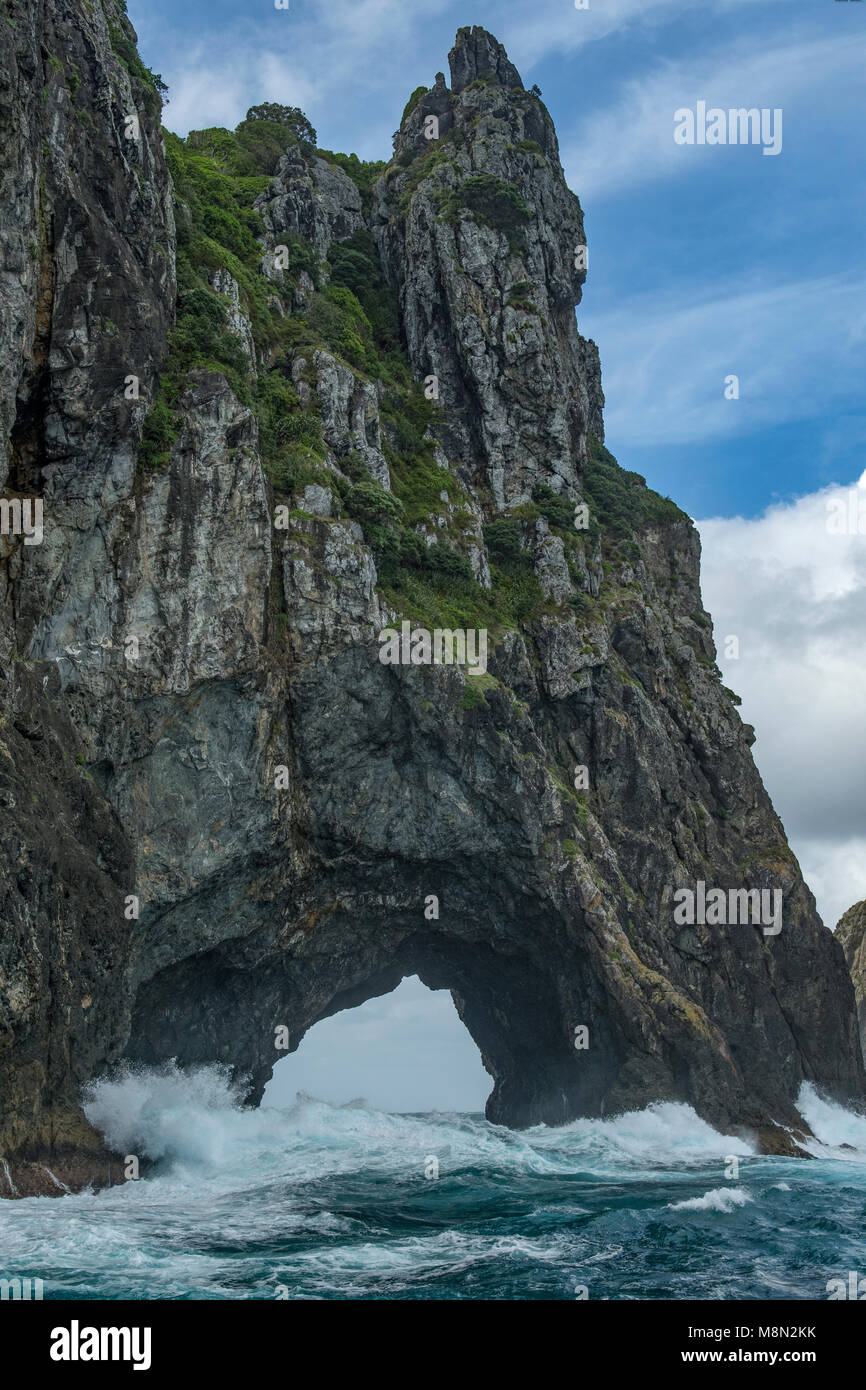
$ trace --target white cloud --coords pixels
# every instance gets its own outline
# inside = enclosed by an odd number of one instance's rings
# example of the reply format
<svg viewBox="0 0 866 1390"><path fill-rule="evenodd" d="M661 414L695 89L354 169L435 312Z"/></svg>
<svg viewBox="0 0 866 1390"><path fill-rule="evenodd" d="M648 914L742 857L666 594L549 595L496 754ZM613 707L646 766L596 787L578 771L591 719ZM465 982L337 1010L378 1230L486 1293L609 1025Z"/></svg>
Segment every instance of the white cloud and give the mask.
<svg viewBox="0 0 866 1390"><path fill-rule="evenodd" d="M837 844L805 839L794 845L805 878L816 898L819 910L826 924L834 929L844 912L855 903L866 899L866 834Z"/></svg>
<svg viewBox="0 0 866 1390"><path fill-rule="evenodd" d="M755 759L827 924L832 926L852 903L866 896L866 753L866 534L832 534L828 529L828 502L855 500L866 524L866 473L857 488L829 487L787 505L773 506L759 519L714 519L698 523L703 543L702 587L705 604L713 617L720 664L727 684L742 696L742 717L756 729ZM739 639L740 659L725 659L722 639L731 634Z"/></svg>
<svg viewBox="0 0 866 1390"><path fill-rule="evenodd" d="M163 117L166 126L177 134L185 135L190 129L202 129L214 126L233 128L242 120L248 108L259 101L272 100L304 109L311 108L323 95L322 84L299 65L291 64L274 53L265 52L253 45L242 48L235 53L216 53L212 47L189 50L169 78L170 100Z"/></svg>
<svg viewBox="0 0 866 1390"><path fill-rule="evenodd" d="M213 125L235 126L252 104L268 100L302 107L317 126L326 148L334 130L350 128L349 144L363 157L380 158L390 155L392 134L409 92L407 81L429 50L417 40L421 17L427 24L449 0L428 0L420 16L401 0L324 0L301 10L278 11L265 8L257 22L225 24L211 30L201 44L190 47L184 39L152 29L144 15L139 25L141 46L169 84L169 104L164 117L167 126L178 134ZM429 60L422 63L425 80L432 82L433 73L426 71L437 55L431 52Z"/></svg>

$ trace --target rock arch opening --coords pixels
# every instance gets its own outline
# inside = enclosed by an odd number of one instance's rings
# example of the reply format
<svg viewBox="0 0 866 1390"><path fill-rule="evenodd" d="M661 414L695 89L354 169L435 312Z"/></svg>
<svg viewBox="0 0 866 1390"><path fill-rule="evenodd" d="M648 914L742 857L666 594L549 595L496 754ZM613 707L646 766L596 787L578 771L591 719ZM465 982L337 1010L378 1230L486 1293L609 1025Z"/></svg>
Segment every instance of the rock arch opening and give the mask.
<svg viewBox="0 0 866 1390"><path fill-rule="evenodd" d="M277 1063L265 1089L262 1106L288 1107L300 1093L340 1106L357 1102L366 1108L401 1113L447 1112L483 1113L493 1083L484 1066L478 1049L458 1015L449 991L428 989L416 976L405 977L392 993L370 999L356 1008L344 1009L310 1028L296 1051Z"/></svg>
<svg viewBox="0 0 866 1390"><path fill-rule="evenodd" d="M409 931L379 921L354 930L334 912L326 926L318 922L306 945L293 934L290 951L260 937L235 940L160 971L139 989L126 1058L154 1066L174 1057L182 1066L214 1062L226 1063L238 1077L248 1077L247 1100L258 1105L276 1066L295 1053L309 1031L322 1021L395 991L406 977L415 977L431 991L449 990L458 1014L476 1047L493 1084L484 1109L490 1121L521 1127L538 1123L561 1124L579 1113L597 1113L615 1049L599 1027L596 1050L577 1054L569 1020L583 1021L588 1008L564 1007L560 987L574 981L577 972L519 947L512 936L492 945L490 925L477 922L469 940L434 925Z"/></svg>

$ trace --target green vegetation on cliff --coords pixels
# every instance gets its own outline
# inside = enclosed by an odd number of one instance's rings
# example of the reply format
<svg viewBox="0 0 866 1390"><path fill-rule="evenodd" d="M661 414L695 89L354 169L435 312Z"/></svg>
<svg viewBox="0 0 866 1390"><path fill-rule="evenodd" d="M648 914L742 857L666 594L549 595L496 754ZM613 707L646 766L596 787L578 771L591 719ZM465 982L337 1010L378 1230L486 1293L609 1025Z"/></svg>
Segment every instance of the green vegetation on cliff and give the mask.
<svg viewBox="0 0 866 1390"><path fill-rule="evenodd" d="M117 24L107 13L106 18L111 47L126 69L135 87L139 85L145 109L152 115L158 116L161 108L163 95L167 92L168 88L160 75L153 72L144 64L138 53L133 29L124 13Z"/></svg>
<svg viewBox="0 0 866 1390"><path fill-rule="evenodd" d="M323 266L310 245L287 236L288 266L281 285L266 278L262 269L263 220L253 204L269 185L286 150L299 154L310 169L318 156L351 176L368 204L373 183L385 169L403 174L398 212L406 212L420 183L454 155L451 140L388 165L315 149L316 132L299 109L267 103L252 108L236 129L193 130L185 140L164 132L175 193L177 232L177 317L157 396L145 424L140 459L145 470L166 467L180 428L178 404L191 369L220 372L257 418L262 462L277 494L290 499L312 481L331 487L336 509L359 521L375 556L380 583L392 605L434 625L517 626L556 606L545 595L526 546L527 525L542 516L562 542L570 571L580 587L587 545L593 553L604 536L611 548L637 558L636 531L685 519L677 506L648 489L640 475L623 471L603 445L590 435L581 491L590 508L589 530L575 531L574 502L538 485L531 501L483 528L493 589L485 590L474 576L466 547L475 543L471 501L452 472L437 465L434 442L438 410L414 379L403 342L397 297L385 278L372 236L366 228L330 246ZM322 349L379 386L382 446L394 490L388 493L370 477L359 455L340 459L340 475L328 470L312 353ZM530 213L515 187L487 173L465 179L439 199L441 214L454 221L464 213L518 239ZM257 359L255 370L230 319L230 301L214 287L220 269L237 282L241 311L250 321ZM527 313L537 313L530 282L520 281L508 291L507 302ZM292 370L300 357L304 391L300 392ZM572 605L581 614L592 601L580 594Z"/></svg>
<svg viewBox="0 0 866 1390"><path fill-rule="evenodd" d="M235 132L217 128L192 132L185 140L164 131L168 161L175 192L177 232L177 318L156 401L145 424L140 459L143 468L165 467L179 427L174 411L188 372L194 368L223 373L237 396L257 415L265 465L275 481L286 485L315 469L324 456L320 418L315 408L304 408L291 381L288 351L291 345L290 292L301 272L316 273L315 257L301 242L290 245L289 291L281 291L262 275L261 220L252 203L267 187L287 146L310 147L315 133L300 111L271 105L253 108ZM241 339L229 326L229 301L213 288L214 273L225 269L237 282L242 312L249 318L260 366L258 374L252 372Z"/></svg>
<svg viewBox="0 0 866 1390"><path fill-rule="evenodd" d="M609 451L591 433L588 437L588 456L583 478L584 491L592 514L602 527L618 538L628 538L649 525L665 525L689 520L687 516L671 499L662 497L647 486L646 481L640 474L622 469Z"/></svg>

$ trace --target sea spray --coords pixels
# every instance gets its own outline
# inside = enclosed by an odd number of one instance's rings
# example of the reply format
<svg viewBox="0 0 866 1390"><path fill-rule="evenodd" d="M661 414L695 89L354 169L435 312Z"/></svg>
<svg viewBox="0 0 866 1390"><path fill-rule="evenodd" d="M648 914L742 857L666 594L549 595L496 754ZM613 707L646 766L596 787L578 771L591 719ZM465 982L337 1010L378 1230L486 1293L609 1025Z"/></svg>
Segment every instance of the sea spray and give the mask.
<svg viewBox="0 0 866 1390"><path fill-rule="evenodd" d="M797 1102L798 1108L815 1135L815 1141L807 1141L806 1146L810 1152L825 1154L830 1150L845 1145L849 1145L852 1159L860 1155L861 1161L866 1162L866 1115L847 1108L824 1095L811 1083L807 1082L801 1086Z"/></svg>
<svg viewBox="0 0 866 1390"><path fill-rule="evenodd" d="M573 1299L576 1285L587 1285L590 1298L825 1298L829 1274L862 1266L863 1161L866 1157L864 1119L806 1090L799 1104L824 1150L815 1162L758 1156L747 1142L715 1131L684 1104L664 1103L619 1116L514 1132L466 1114L388 1114L357 1105L346 1108L302 1095L292 1108L244 1109L224 1067L204 1067L185 1072L173 1067L131 1069L89 1089L88 1114L114 1146L159 1159L141 1180L94 1193L0 1204L0 1247L10 1268L50 1271L51 1296L71 1298L253 1298L348 1299ZM739 1155L739 1180L725 1181L726 1157ZM425 1178L425 1160L438 1155L436 1180ZM857 1140L859 1152L838 1147Z"/></svg>

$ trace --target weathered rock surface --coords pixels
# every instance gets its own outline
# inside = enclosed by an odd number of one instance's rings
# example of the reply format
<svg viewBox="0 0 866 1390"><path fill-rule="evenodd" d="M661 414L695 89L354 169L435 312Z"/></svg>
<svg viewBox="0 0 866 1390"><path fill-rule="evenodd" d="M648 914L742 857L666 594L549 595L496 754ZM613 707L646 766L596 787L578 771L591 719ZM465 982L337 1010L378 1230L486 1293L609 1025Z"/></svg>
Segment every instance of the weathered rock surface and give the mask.
<svg viewBox="0 0 866 1390"><path fill-rule="evenodd" d="M399 292L409 357L418 377L435 374L448 407L444 437L450 457L462 460L469 484L490 494L497 511L526 503L538 482L565 493L577 488L589 428L600 427L602 398L597 353L578 334L574 313L586 275L579 253L586 246L579 199L565 185L553 123L540 100L526 91L498 41L478 29L461 31L451 56L452 94L439 85L406 116L397 139L395 163L378 186L374 231ZM448 139L426 141L423 125L431 109L438 114ZM421 175L401 166L427 148ZM406 206L406 192L413 184L415 192Z"/></svg>
<svg viewBox="0 0 866 1390"><path fill-rule="evenodd" d="M134 891L134 849L92 774L62 691L64 665L83 659L97 669L106 659L104 642L114 626L101 607L99 592L115 565L117 540L134 506L135 462L146 401L126 397L127 377L136 374L143 399L152 389L174 311L172 198L159 135L159 103L146 100L113 49L109 24L121 42L134 43L134 33L119 6L30 5L12 0L0 32L0 198L3 228L0 279L0 463L5 495L39 496L45 504L44 543L26 546L19 537L3 538L3 670L4 889L0 936L0 1152L9 1155L14 1182L17 1158L50 1158L55 1176L81 1184L90 1169L105 1182L107 1155L79 1109L81 1085L120 1055L132 1005L123 980L131 942L123 895ZM41 622L60 633L43 665L31 644ZM64 631L81 646L67 653L61 643ZM20 1193L39 1184L19 1174ZM61 1191L46 1176L44 1191Z"/></svg>
<svg viewBox="0 0 866 1390"><path fill-rule="evenodd" d="M45 498L44 544L4 541L4 638L9 651L0 717L0 819L8 848L0 882L0 1152L11 1164L67 1158L107 1163L78 1106L82 1084L120 1059L229 1062L257 1100L278 1058L274 1028L288 1026L292 1049L316 1021L394 987L406 973L450 990L495 1082L488 1117L515 1126L680 1099L726 1130L747 1127L784 1146L804 1079L849 1102L865 1095L853 991L839 944L823 926L749 754L753 737L721 684L699 586L699 538L683 514L645 515L625 542L604 527L571 546L531 509L537 490L575 504L589 494L588 436L602 437L599 354L577 331L583 215L563 179L551 118L489 34L462 29L451 57L452 89L440 77L403 120L394 158L365 207L354 182L328 162L289 152L260 204L267 291L279 285L269 252L291 233L323 260L332 244L369 230L398 299L408 358L417 378L439 377L435 454L443 485L434 512L417 526L425 542L453 521L457 488L467 493L464 549L486 594L492 579L483 526L516 512L518 542L541 588L541 608L492 634L489 673L475 682L458 666L382 666L377 634L402 618L382 591L369 528L341 511L340 470L350 453L386 494L391 488L380 384L336 356L300 342L291 374L301 399L319 409L327 455L324 481L298 486L279 525L255 415L219 372L191 370L177 405L181 425L163 470L136 470L138 440L174 319L174 241L170 183L147 95L116 59L102 12L61 0L49 10L17 3L0 39L0 85L23 96L0 111L4 315L0 321L0 420L8 437L9 489ZM696 884L783 890L784 930L770 938L757 926L674 926L672 892ZM217 280L252 373L264 366L233 278ZM141 142L132 150L121 132L130 109L141 115ZM428 153L422 120L438 112L441 141ZM639 512L646 492L631 474L620 483ZM142 402L124 399L126 373L140 377ZM589 791L572 789L578 766L589 769ZM112 23L127 34L125 15L108 0ZM589 1049L573 1045L578 1026L589 1027ZM317 293L304 271L296 299Z"/></svg>
<svg viewBox="0 0 866 1390"><path fill-rule="evenodd" d="M364 226L360 194L355 184L343 171L317 157L310 165L298 152L290 151L282 159L280 167L267 192L258 197L256 206L261 215L271 246L282 245L294 237L310 245L320 259L324 259L332 242L346 239ZM268 274L276 277L281 273L270 268ZM265 257L266 268L270 258Z"/></svg>
<svg viewBox="0 0 866 1390"><path fill-rule="evenodd" d="M93 780L64 707L56 664L13 661L0 676L0 906L0 1098L0 1153L6 1156L6 1168L0 1167L0 1195L54 1194L91 1180L106 1181L112 1157L84 1119L80 1106L81 1090L90 1078L118 1060L129 1025L131 1001L124 981L132 943L123 901L134 878L133 849L118 820ZM114 1178L122 1176L116 1155ZM42 1164L50 1161L52 1177Z"/></svg>
<svg viewBox="0 0 866 1390"><path fill-rule="evenodd" d="M843 916L838 923L835 931L836 937L843 949L854 987L857 1009L861 1046L866 1062L866 902L860 902L851 907Z"/></svg>

